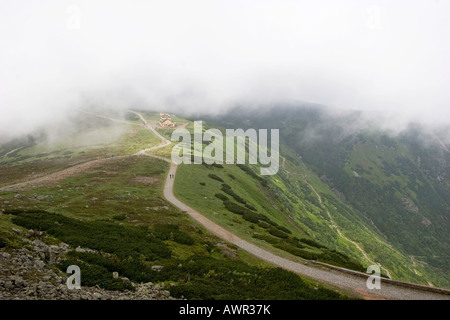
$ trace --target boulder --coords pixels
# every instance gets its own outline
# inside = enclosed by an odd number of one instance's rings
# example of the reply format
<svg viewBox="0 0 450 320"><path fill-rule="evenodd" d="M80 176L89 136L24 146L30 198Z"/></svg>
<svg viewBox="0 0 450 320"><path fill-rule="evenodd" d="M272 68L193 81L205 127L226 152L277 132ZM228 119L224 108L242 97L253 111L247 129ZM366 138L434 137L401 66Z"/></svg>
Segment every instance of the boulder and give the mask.
<svg viewBox="0 0 450 320"><path fill-rule="evenodd" d="M160 272L164 267L165 266L156 265L154 266L153 266L150 268L154 271Z"/></svg>

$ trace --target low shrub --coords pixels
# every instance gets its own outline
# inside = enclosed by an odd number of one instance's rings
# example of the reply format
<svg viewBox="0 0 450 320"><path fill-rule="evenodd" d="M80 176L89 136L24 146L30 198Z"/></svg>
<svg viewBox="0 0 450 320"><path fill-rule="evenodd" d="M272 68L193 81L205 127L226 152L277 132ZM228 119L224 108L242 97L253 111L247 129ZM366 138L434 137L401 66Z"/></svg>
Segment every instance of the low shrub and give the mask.
<svg viewBox="0 0 450 320"><path fill-rule="evenodd" d="M160 258L171 258L171 252L167 245L160 240L149 234L143 229L135 227L120 225L113 222L105 221L91 221L87 222L57 214L44 212L24 212L13 217L12 222L28 229L42 230L66 243L75 246L85 247L101 251L113 253L119 256L126 257L140 257L142 254L147 260L152 260Z"/></svg>
<svg viewBox="0 0 450 320"><path fill-rule="evenodd" d="M275 247L292 254L301 257L303 257L303 252L300 248L293 246L288 243L282 242L280 242L274 245Z"/></svg>
<svg viewBox="0 0 450 320"><path fill-rule="evenodd" d="M194 244L194 239L188 234L180 230L180 229L178 225L168 224L158 224L154 226L154 233L157 238L161 240L171 240L181 244L191 245Z"/></svg>
<svg viewBox="0 0 450 320"><path fill-rule="evenodd" d="M228 197L223 194L219 193L217 193L216 192L215 197L223 201L228 201L229 199Z"/></svg>
<svg viewBox="0 0 450 320"><path fill-rule="evenodd" d="M218 181L223 183L224 181L223 179L218 176L214 174L208 174L208 178L209 176L210 178Z"/></svg>
<svg viewBox="0 0 450 320"><path fill-rule="evenodd" d="M240 299L272 300L327 299L338 299L343 297L339 294L324 288L316 289L304 282L298 275L280 268L263 268L253 267L241 262L230 260L219 260L211 257L193 256L185 261L181 267L172 267L164 268L158 275L162 278L171 274L170 278L178 280L178 285L169 288L171 295L177 298L183 297L189 300L233 300Z"/></svg>
<svg viewBox="0 0 450 320"><path fill-rule="evenodd" d="M259 221L258 225L263 228L266 229L270 228L271 226L270 224L264 221Z"/></svg>
<svg viewBox="0 0 450 320"><path fill-rule="evenodd" d="M83 286L98 286L101 288L108 290L115 290L119 291L130 290L134 290L134 288L130 282L119 279L113 279L112 272L105 268L99 265L87 263L78 259L68 259L61 262L58 266L63 272L66 272L68 265L76 265L80 267L81 273L81 280Z"/></svg>
<svg viewBox="0 0 450 320"><path fill-rule="evenodd" d="M3 248L7 246L8 245L7 241L0 236L0 248Z"/></svg>
<svg viewBox="0 0 450 320"><path fill-rule="evenodd" d="M224 201L224 204L227 209L232 212L237 214L242 215L247 212L250 213L252 213L252 211L245 207L239 205L231 201Z"/></svg>
<svg viewBox="0 0 450 320"><path fill-rule="evenodd" d="M288 238L288 235L284 232L278 229L280 228L276 227L270 227L268 230L268 231L270 234L279 238L285 239Z"/></svg>
<svg viewBox="0 0 450 320"><path fill-rule="evenodd" d="M302 238L298 240L303 243L304 243L313 247L320 248L325 248L325 246L321 245L315 241L310 239Z"/></svg>
<svg viewBox="0 0 450 320"><path fill-rule="evenodd" d="M278 244L281 241L278 239L268 235L254 234L252 237L257 239L266 241L266 242L271 244L274 245Z"/></svg>
<svg viewBox="0 0 450 320"><path fill-rule="evenodd" d="M292 232L290 230L283 226L279 226L279 224L277 227L279 230L288 234L292 234Z"/></svg>
<svg viewBox="0 0 450 320"><path fill-rule="evenodd" d="M259 175L254 172L248 165L238 164L237 165L238 167L249 175L253 178L259 181L263 186L267 187L268 185L267 181Z"/></svg>
<svg viewBox="0 0 450 320"><path fill-rule="evenodd" d="M243 213L242 217L246 220L253 223L258 223L260 219L258 213L256 213L249 211L247 211Z"/></svg>
<svg viewBox="0 0 450 320"><path fill-rule="evenodd" d="M119 214L121 215L117 215L112 218L115 220L122 221L126 219L126 215L124 214Z"/></svg>
<svg viewBox="0 0 450 320"><path fill-rule="evenodd" d="M234 192L231 187L227 184L223 183L222 186L221 190L226 193L232 197L238 202L245 205L246 203L246 201Z"/></svg>

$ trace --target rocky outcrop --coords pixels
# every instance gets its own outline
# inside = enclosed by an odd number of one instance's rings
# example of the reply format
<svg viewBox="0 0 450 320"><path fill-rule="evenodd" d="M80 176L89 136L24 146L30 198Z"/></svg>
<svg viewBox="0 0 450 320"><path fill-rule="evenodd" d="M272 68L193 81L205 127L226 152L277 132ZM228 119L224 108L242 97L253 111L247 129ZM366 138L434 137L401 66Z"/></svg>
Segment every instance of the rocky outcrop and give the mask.
<svg viewBox="0 0 450 320"><path fill-rule="evenodd" d="M25 247L18 249L8 249L4 248L0 249L0 300L152 300L173 299L168 291L162 283L161 285L150 283L131 283L135 290L133 291L129 290L121 292L105 290L97 286L93 287L84 287L81 282L81 289L68 289L66 282L69 275L62 272L55 266L71 248L66 244L62 243L58 245L48 245L40 240L31 240L24 238L26 243Z"/></svg>
<svg viewBox="0 0 450 320"><path fill-rule="evenodd" d="M402 203L405 209L410 212L417 213L419 212L419 209L415 203L411 199L406 197L402 197L401 200Z"/></svg>

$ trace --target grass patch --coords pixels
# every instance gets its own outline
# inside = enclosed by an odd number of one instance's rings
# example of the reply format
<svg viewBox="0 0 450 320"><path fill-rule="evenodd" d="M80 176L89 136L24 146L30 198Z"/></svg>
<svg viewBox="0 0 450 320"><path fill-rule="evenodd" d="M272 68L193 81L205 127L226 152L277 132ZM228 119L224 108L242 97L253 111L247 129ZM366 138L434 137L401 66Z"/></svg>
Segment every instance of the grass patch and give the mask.
<svg viewBox="0 0 450 320"><path fill-rule="evenodd" d="M13 223L29 229L34 229L44 231L53 236L73 246L79 246L116 254L122 258L140 258L142 254L143 256L150 261L162 258L170 258L171 252L165 243L140 228L135 227L123 226L107 221L91 221L87 222L53 213L38 211L40 212L23 212L16 215L12 220Z"/></svg>
<svg viewBox="0 0 450 320"><path fill-rule="evenodd" d="M167 224L158 224L153 227L154 234L158 239L163 240L171 240L176 242L180 244L190 245L194 245L194 239L186 233L180 230L179 225Z"/></svg>

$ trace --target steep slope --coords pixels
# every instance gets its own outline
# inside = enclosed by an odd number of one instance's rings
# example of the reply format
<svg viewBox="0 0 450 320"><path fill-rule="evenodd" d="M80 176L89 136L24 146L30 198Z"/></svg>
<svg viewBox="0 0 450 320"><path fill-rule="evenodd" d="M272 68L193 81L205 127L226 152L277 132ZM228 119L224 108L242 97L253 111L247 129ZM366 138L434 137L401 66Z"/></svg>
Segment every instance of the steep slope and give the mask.
<svg viewBox="0 0 450 320"><path fill-rule="evenodd" d="M227 128L279 128L283 146L282 151L285 173L284 181L291 181L289 196L282 193L282 198L292 198L296 195L321 209L317 211L298 206L290 212L301 213L305 212L315 213L308 218L307 214L297 222L314 230L324 244L347 247L346 253L354 257L359 256L360 261L367 260L361 248L374 260L382 265L393 277L448 287L450 280L446 271L450 252L448 240L449 224L449 154L438 140L417 127L412 127L397 136L376 129L358 128L355 124L359 119L359 113L348 113L343 116L332 116L321 106L305 106L301 108L280 107L249 111L235 110L218 118L205 118ZM317 203L319 193L325 209ZM305 189L306 181L313 187ZM359 248L350 241L358 242ZM335 236L339 232L345 237ZM300 180L304 181L302 189Z"/></svg>

